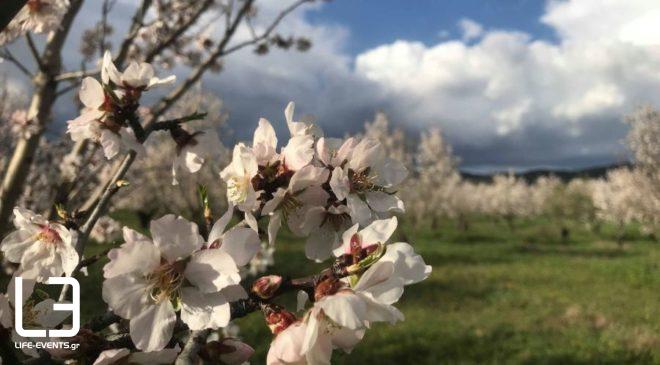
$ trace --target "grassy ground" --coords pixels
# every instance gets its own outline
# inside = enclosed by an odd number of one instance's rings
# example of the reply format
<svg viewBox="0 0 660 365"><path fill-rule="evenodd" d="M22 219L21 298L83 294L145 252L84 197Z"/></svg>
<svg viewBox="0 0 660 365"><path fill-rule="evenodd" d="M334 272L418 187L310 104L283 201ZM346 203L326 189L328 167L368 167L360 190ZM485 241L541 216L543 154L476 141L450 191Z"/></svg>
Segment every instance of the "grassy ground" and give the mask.
<svg viewBox="0 0 660 365"><path fill-rule="evenodd" d="M399 305L407 320L397 326L377 325L368 332L363 342L350 356L335 354L333 364L377 364L381 365L411 363L426 364L462 363L587 364L660 363L660 252L656 244L631 230L627 235L629 242L622 250L613 242L614 232L608 226L598 235L573 227L570 242L565 245L559 243L559 230L544 220L539 219L519 224L512 233L505 225L482 219L473 224L468 232L459 232L450 221L432 232L404 227L400 235L407 238L433 267L433 274L425 282L408 288ZM305 261L301 243L285 236L278 244L276 263L288 274L298 275L318 271L322 266ZM244 338L257 349L253 364L263 364L270 336L259 313L238 321ZM94 285L100 274L94 269L89 277L82 280L84 316L103 309L99 285ZM290 304L293 298L284 298Z"/></svg>

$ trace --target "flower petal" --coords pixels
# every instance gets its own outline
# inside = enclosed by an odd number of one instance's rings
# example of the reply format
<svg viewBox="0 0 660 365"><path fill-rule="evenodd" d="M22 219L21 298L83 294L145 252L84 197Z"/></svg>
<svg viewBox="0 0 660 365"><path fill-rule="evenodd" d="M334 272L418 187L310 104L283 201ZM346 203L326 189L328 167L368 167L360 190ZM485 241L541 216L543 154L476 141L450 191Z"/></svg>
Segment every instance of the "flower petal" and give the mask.
<svg viewBox="0 0 660 365"><path fill-rule="evenodd" d="M171 339L176 319L174 308L169 300L164 300L159 303L154 305L149 305L136 316L131 319L129 327L130 335L136 347L143 351L155 351L163 349Z"/></svg>
<svg viewBox="0 0 660 365"><path fill-rule="evenodd" d="M176 217L170 214L151 222L150 227L154 243L159 249L162 255L171 263L189 256L195 251L200 249L204 242L203 238L198 232L198 228L196 224L188 221L181 217Z"/></svg>

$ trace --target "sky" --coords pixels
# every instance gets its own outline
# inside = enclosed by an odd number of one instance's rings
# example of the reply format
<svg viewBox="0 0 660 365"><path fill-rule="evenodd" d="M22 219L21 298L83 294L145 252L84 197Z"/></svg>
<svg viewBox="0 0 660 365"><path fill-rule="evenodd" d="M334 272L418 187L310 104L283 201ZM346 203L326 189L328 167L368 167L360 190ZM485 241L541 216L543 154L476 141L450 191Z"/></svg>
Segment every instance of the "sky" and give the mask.
<svg viewBox="0 0 660 365"><path fill-rule="evenodd" d="M327 135L339 136L360 130L377 110L387 113L393 125L404 129L414 136L424 129L440 127L460 159L462 168L472 171L543 168L575 169L624 161L628 156L623 142L627 129L623 117L640 105L660 105L660 4L658 0L399 0L337 0L306 6L290 15L280 28L282 34L304 35L312 39L314 47L305 53L274 51L265 56L258 56L248 49L226 58L224 73L204 77L203 87L221 97L230 113L229 124L233 132L225 137L226 142L249 139L260 117L269 118L280 134L285 133L283 110L288 101L296 101L297 114L314 114ZM264 27L288 1L282 0L258 0L259 14L256 27ZM98 10L86 4L79 29L94 22ZM134 1L121 0L115 11L130 14ZM78 62L73 44L64 62L73 65ZM58 104L59 119L65 118L71 107ZM248 29L238 29L236 42L248 36ZM127 26L125 17L119 17L115 26L119 29Z"/></svg>

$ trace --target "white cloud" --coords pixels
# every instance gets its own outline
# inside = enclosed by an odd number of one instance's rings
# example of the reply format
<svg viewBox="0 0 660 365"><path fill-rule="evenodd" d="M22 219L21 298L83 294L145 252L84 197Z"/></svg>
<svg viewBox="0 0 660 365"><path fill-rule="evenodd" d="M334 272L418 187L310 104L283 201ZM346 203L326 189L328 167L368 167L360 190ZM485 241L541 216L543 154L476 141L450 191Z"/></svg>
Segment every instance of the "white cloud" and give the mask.
<svg viewBox="0 0 660 365"><path fill-rule="evenodd" d="M462 18L464 19L459 20L458 25L462 33L462 37L463 41L469 41L480 37L484 32L482 25L478 23L473 20L466 18Z"/></svg>
<svg viewBox="0 0 660 365"><path fill-rule="evenodd" d="M264 57L256 56L249 48L226 59L226 71L217 76L204 78L205 86L218 92L233 113L230 120L239 137L247 138L260 116L268 117L278 126L282 120L282 109L288 100L295 100L301 112L314 113L329 134L340 135L347 129L358 130L365 119L376 110L384 110L396 121L412 129L440 124L466 163L511 165L569 163L606 158L619 159L622 148L619 142L625 132L622 115L637 105L648 103L660 105L660 77L660 2L656 0L564 0L549 2L539 20L556 31L558 41L538 40L528 33L512 30L490 30L469 19L460 20L461 40L439 39L433 45L401 39L367 50L353 57L346 52L350 30L344 25L308 21L305 12L324 10L322 3L296 11L278 28L282 35L303 35L313 40L314 45L308 53L274 50ZM256 28L263 28L282 6L280 0L269 0L261 5ZM238 40L249 36L248 29L239 29Z"/></svg>
<svg viewBox="0 0 660 365"><path fill-rule="evenodd" d="M308 54L294 55L277 52L263 59L244 54L229 61L224 85L235 85L229 94L239 94L234 103L239 103L249 94L254 101L261 97L272 101L271 110L289 98L296 99L301 107L318 115L326 129L359 128L365 114L380 108L392 115L392 119L415 129L440 124L458 151L468 151L467 163L492 158L495 164L520 164L549 163L587 156L618 158L623 150L619 142L626 129L620 121L624 113L643 103L660 104L660 94L647 91L660 89L660 29L660 3L656 0L571 0L549 2L544 15L538 20L555 29L559 38L557 42L534 39L532 35L514 30L485 30L482 25L466 18L459 21L462 40L440 39L432 45L406 40L399 40L367 50L351 59L343 49L350 34L348 29L338 25L310 25L301 10L283 30L307 35L314 39L314 47Z"/></svg>

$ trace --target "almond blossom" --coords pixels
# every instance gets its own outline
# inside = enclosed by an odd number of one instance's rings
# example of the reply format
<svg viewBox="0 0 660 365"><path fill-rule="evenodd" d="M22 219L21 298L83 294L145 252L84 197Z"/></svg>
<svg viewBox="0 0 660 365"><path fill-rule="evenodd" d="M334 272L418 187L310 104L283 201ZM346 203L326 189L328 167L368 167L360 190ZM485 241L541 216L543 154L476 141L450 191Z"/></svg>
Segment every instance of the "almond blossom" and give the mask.
<svg viewBox="0 0 660 365"><path fill-rule="evenodd" d="M17 229L3 239L0 248L6 259L12 262L21 264L23 277L43 282L52 276L70 275L78 263L79 256L75 248L77 240L77 232L58 223L50 222L41 216L23 208L17 207L14 210L14 225Z"/></svg>
<svg viewBox="0 0 660 365"><path fill-rule="evenodd" d="M16 15L2 32L0 32L0 45L12 42L18 37L28 32L37 33L46 33L56 29L60 25L60 21L69 6L69 0L28 0L25 5Z"/></svg>
<svg viewBox="0 0 660 365"><path fill-rule="evenodd" d="M220 176L227 184L227 196L230 203L235 205L246 214L246 219L254 229L257 225L252 213L263 206L266 211L261 214L271 214L283 203L289 192L297 191L316 182L322 184L323 172L313 169L308 166L314 156L313 145L314 141L311 136L293 136L279 154L276 152L277 138L272 125L266 119L262 118L254 134L252 148L240 142L234 149L231 163L221 172ZM273 217L270 232L276 231L275 227L279 225L279 217Z"/></svg>
<svg viewBox="0 0 660 365"><path fill-rule="evenodd" d="M353 222L365 226L375 219L395 213L402 213L404 209L403 202L391 191L407 177L407 170L402 163L387 156L383 147L376 139L364 138L353 147L345 165L334 168L330 181L331 190L339 201L346 200L346 204Z"/></svg>
<svg viewBox="0 0 660 365"><path fill-rule="evenodd" d="M67 131L75 142L90 139L101 144L106 158L111 159L123 150L132 150L143 153L144 148L136 138L132 130L128 126L129 118L135 118L142 92L156 86L174 82L175 76L160 79L155 77L153 68L150 64L132 62L123 73L119 72L113 62L110 53L106 52L104 56L101 68L102 83L91 77L87 77L82 81L79 96L84 108L80 116L68 122Z"/></svg>
<svg viewBox="0 0 660 365"><path fill-rule="evenodd" d="M164 348L171 338L176 318L176 312L181 311L181 319L192 330L223 327L229 323L230 317L229 302L245 297L245 291L239 286L240 278L238 264L247 263L252 256L241 249L249 237L237 233L220 235L207 249L202 249L204 242L195 224L173 215L167 215L150 223L151 239L125 227L124 238L126 242L120 248L111 250L108 255L110 261L104 268L103 298L117 315L130 320L130 335L137 348L144 351L156 351ZM215 230L222 231L224 227Z"/></svg>
<svg viewBox="0 0 660 365"><path fill-rule="evenodd" d="M220 142L217 133L212 130L199 131L191 134L180 128L175 130L180 132L172 132L173 137L177 143L177 153L172 166L172 185L178 185L177 177L180 170L186 170L191 173L195 173L199 171L207 159L210 159L217 155L220 148Z"/></svg>

